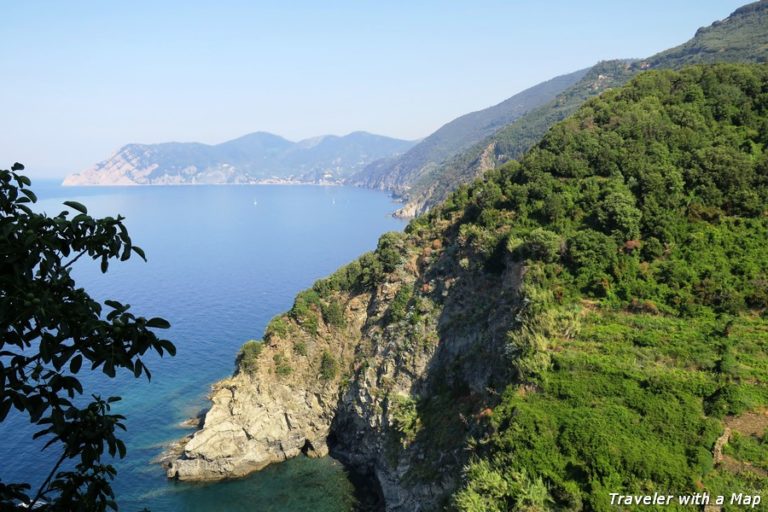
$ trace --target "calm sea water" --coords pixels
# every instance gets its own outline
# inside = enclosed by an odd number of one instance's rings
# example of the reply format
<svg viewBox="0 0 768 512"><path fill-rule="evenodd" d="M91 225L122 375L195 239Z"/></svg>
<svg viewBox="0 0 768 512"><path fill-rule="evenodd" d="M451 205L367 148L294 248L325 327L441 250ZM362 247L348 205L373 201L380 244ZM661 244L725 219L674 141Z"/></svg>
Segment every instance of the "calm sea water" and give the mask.
<svg viewBox="0 0 768 512"><path fill-rule="evenodd" d="M332 459L297 458L242 479L210 484L189 484L165 480L162 468L152 462L166 443L190 432L178 425L206 406L205 396L213 382L232 373L235 355L244 341L261 336L268 319L290 307L296 293L376 245L377 238L386 231L401 230L404 224L388 215L394 208L386 194L346 187L283 186L220 186L81 188L37 182L31 187L40 197L39 208L52 215L60 212L63 200L73 199L84 203L95 216L123 214L135 244L145 249L149 262L137 259L111 265L108 273L102 275L95 264L83 261L75 270L76 280L98 299L114 298L131 304L135 314L166 317L174 326L166 333L179 349L176 358L151 357L145 361L154 375L150 383L123 374L112 380L82 373L87 391L124 396L115 411L127 415L127 459L114 461L119 473L114 484L121 510L132 511L148 507L154 512L187 511L342 511L354 508L354 487L345 469ZM31 425L13 412L0 428L0 480L42 482L58 454L30 441Z"/></svg>

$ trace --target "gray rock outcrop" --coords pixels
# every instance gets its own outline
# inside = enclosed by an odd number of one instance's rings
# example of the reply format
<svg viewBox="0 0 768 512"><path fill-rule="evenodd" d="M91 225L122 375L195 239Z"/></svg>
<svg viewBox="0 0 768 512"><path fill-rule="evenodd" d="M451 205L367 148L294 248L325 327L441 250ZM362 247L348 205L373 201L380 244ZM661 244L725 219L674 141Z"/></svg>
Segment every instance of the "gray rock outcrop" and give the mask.
<svg viewBox="0 0 768 512"><path fill-rule="evenodd" d="M168 476L182 480L212 480L241 476L303 453L313 456L327 455L328 450L326 442L335 404L335 392L296 390L287 385L275 383L259 383L249 376L241 373L233 378L217 383L210 397L212 406L205 416L203 428L195 433L183 448L182 456L172 462L167 471Z"/></svg>
<svg viewBox="0 0 768 512"><path fill-rule="evenodd" d="M303 453L312 456L329 454L375 479L389 511L431 510L439 507L460 482L461 472L469 457L467 439L482 434L481 411L496 398L486 392L503 369L505 338L519 302L520 265L510 264L502 275L490 279L477 269L465 268L454 257L454 250L444 250L437 239L419 254L409 251L398 268L368 292L333 292L320 298L326 308L332 301L343 305L343 322L334 326L326 323L318 305L316 330L288 315L279 318L280 330L269 328L257 357L234 376L215 385L211 395L212 405L201 427L168 465L167 476L184 480L213 480L243 475ZM403 314L391 309L403 291L413 295L413 307ZM331 358L339 371L331 375L323 373L324 360Z"/></svg>

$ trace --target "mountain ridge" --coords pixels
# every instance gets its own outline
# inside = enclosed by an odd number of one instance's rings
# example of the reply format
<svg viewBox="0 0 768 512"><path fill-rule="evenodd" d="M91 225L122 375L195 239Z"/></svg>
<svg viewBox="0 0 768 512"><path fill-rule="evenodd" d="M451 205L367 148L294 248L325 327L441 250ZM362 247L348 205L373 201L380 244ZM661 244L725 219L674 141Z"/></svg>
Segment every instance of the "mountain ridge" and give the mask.
<svg viewBox="0 0 768 512"><path fill-rule="evenodd" d="M304 183L339 183L346 177L372 161L405 151L417 141L408 141L357 131L343 136L327 135L305 139L295 142L268 132L259 131L217 144L206 144L195 142L168 142L156 144L126 144L106 159L79 173L71 174L64 179L63 185L141 185L164 184L220 184L225 183L242 184L287 182Z"/></svg>
<svg viewBox="0 0 768 512"><path fill-rule="evenodd" d="M398 183L393 192L407 190L401 199L407 204L396 213L404 218L424 213L447 197L450 192L463 183L468 183L486 170L519 157L539 140L553 124L565 118L586 100L610 88L624 84L632 77L645 70L667 68L676 69L687 64L723 62L768 62L768 1L760 0L737 9L726 18L699 29L692 38L682 44L644 59L621 59L600 62L588 70L580 81L563 91L549 103L531 110L510 124L464 151L445 161L417 180L407 183Z"/></svg>
<svg viewBox="0 0 768 512"><path fill-rule="evenodd" d="M423 174L429 171L435 166L517 118L531 109L548 101L565 88L579 80L588 70L584 69L555 77L528 88L492 106L462 115L444 125L403 154L397 157L374 162L347 180L352 184L369 188L389 190L397 195L405 193L407 189L400 184L413 181Z"/></svg>

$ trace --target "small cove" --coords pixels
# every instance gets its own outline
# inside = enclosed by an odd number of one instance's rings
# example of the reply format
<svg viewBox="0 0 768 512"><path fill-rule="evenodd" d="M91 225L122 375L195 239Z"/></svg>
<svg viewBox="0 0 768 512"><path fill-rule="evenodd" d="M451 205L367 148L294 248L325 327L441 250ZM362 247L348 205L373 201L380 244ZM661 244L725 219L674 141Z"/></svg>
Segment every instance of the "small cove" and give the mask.
<svg viewBox="0 0 768 512"><path fill-rule="evenodd" d="M124 263L115 262L104 276L91 261L76 266L75 279L97 299L113 298L131 304L135 314L166 317L173 326L166 336L178 346L176 358L149 357L146 362L153 374L151 382L120 374L115 380L80 372L87 392L123 396L115 411L127 416L128 457L113 462L119 471L114 485L121 510L132 511L148 507L154 512L239 510L281 511L311 509L317 512L353 510L361 481L335 460L298 458L241 479L216 483L195 484L166 481L162 468L151 462L169 442L191 432L180 424L204 408L210 383L232 374L236 353L244 341L260 337L269 318L289 308L296 293L375 246L382 232L402 229L404 223L389 216L395 206L384 193L345 187L289 186L63 187L33 180L33 189L40 198L37 208L55 216L62 208L62 200L82 201L95 216L123 214L134 242L147 252L147 264L136 258ZM12 414L0 426L0 477L4 483L23 480L38 484L50 469L57 454L39 451L43 444L30 441L34 428L22 417Z"/></svg>

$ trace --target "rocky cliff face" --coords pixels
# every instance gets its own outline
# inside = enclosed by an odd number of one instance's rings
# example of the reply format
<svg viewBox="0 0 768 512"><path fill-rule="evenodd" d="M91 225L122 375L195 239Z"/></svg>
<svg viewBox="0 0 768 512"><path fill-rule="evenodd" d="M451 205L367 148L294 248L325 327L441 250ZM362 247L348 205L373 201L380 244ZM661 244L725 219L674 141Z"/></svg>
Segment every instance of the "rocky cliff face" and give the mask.
<svg viewBox="0 0 768 512"><path fill-rule="evenodd" d="M317 390L300 389L284 384L276 383L266 384L242 374L216 384L211 396L212 406L205 417L204 427L185 445L183 458L174 462L168 470L168 475L183 480L211 480L241 476L269 465L304 453L308 455L328 455L326 442L335 399L335 389Z"/></svg>
<svg viewBox="0 0 768 512"><path fill-rule="evenodd" d="M254 356L231 378L214 384L210 397L212 405L206 414L202 427L185 445L182 455L170 465L167 471L169 477L185 480L212 480L240 476L298 455L323 456L328 454L327 441L339 398L340 380L337 376L321 378L323 354L331 354L335 365L348 365L353 357L356 337L354 331L359 329L361 302L360 298L347 303L346 317L351 326L342 333L327 329L312 336L297 328L292 336L274 334L260 347L258 356Z"/></svg>
<svg viewBox="0 0 768 512"><path fill-rule="evenodd" d="M505 332L513 322L522 268L512 263L500 274L488 274L483 268L469 268L461 255L472 250L458 243L444 248L442 238L426 239L415 234L395 238L387 262L396 254L397 264L389 271L382 271L368 290L324 290L337 276L316 284L319 298L312 298L307 309L301 295L292 311L272 322L256 357L241 356L239 373L215 385L203 427L186 443L180 456L168 466L168 476L185 480L209 480L241 475L303 453L310 455L329 454L374 477L380 486L388 510L431 510L445 501L460 479L461 469L468 459L467 441L484 428L482 411L497 398L488 391L498 379L507 379L503 369ZM384 252L379 251L359 265L373 267ZM344 316L335 319L326 313L336 304L341 306Z"/></svg>

